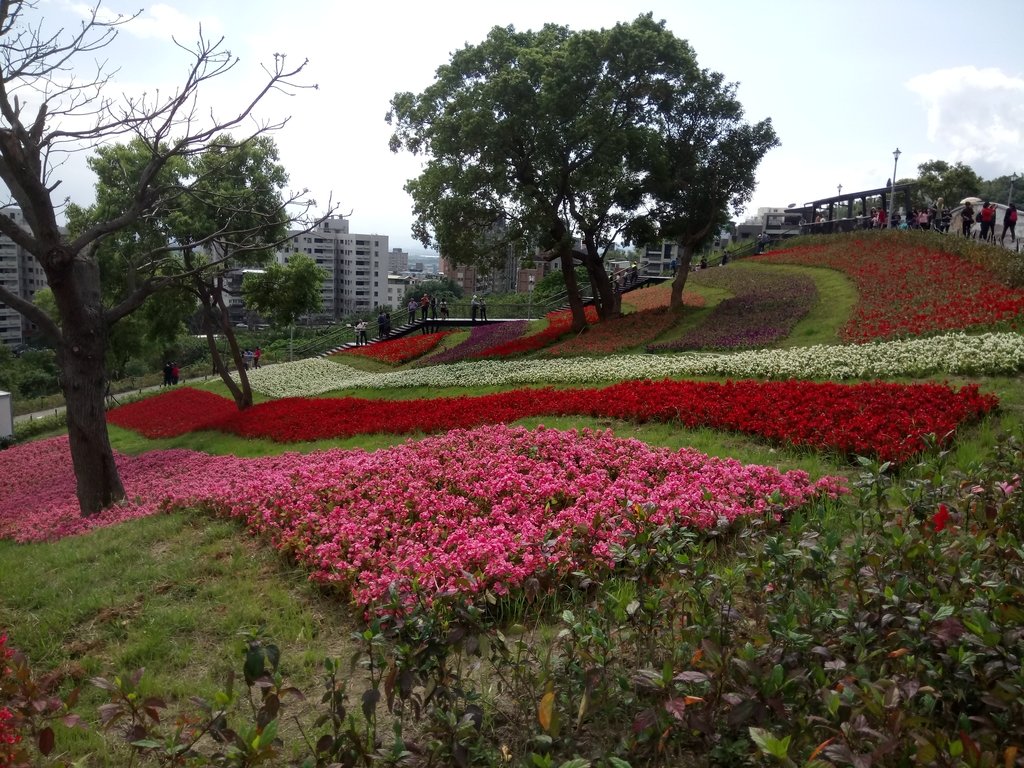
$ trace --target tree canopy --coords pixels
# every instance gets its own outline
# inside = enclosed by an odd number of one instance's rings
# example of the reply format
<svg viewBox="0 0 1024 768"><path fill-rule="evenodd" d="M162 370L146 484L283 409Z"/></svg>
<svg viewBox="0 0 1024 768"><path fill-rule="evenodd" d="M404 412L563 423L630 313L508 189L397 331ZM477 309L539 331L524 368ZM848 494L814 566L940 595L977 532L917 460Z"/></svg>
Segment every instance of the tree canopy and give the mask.
<svg viewBox="0 0 1024 768"><path fill-rule="evenodd" d="M719 219L726 204L749 193L727 184L705 184L719 175L752 176L754 167L775 140L768 121L749 131L741 131L742 109L721 76L699 68L692 48L649 14L607 29L577 32L550 23L537 32L496 26L481 44L466 46L438 69L436 81L420 94L396 93L387 120L395 127L390 146L429 157L421 174L406 185L414 200L415 233L425 245L435 245L450 261L484 266L527 244L560 261L577 329L585 325L574 266L582 263L596 292L599 313L605 317L618 312L618 299L604 266L605 253L622 233L658 233L688 205L687 216L706 227L708 219ZM726 150L726 133L736 142L761 139L747 152ZM727 165L756 158L747 173L729 174ZM685 160L669 162L672 153L685 153Z"/></svg>
<svg viewBox="0 0 1024 768"><path fill-rule="evenodd" d="M118 16L109 22L98 4L89 7L86 20L78 29L47 30L40 3L25 1L0 4L0 178L24 216L25 229L7 217L0 217L0 231L35 257L44 270L60 320L55 322L43 309L0 286L0 300L36 324L54 345L67 409L69 441L82 513L91 514L125 497L107 433L104 399L109 329L139 308L149 296L180 277L154 271L126 288L119 302L105 306L101 260L97 251L105 240L140 223L187 193L195 179L177 178L167 169L213 146L225 132L245 125L248 131L236 141L240 145L283 126L288 120L257 120L254 110L271 90L291 90L305 63L289 67L284 56L275 54L262 85L232 108L224 103L208 115L199 105L199 95L207 83L230 72L239 61L217 41L201 37L191 49L179 44L178 49L189 56L179 87L137 97L111 97L106 91L115 72L96 57L134 17ZM144 148L131 175L133 183L125 187L122 204L87 222L81 230L70 235L57 221L63 202L55 204L52 195L60 182L55 176L65 153L101 146L130 135ZM168 251L162 249L143 257L151 264L161 261Z"/></svg>

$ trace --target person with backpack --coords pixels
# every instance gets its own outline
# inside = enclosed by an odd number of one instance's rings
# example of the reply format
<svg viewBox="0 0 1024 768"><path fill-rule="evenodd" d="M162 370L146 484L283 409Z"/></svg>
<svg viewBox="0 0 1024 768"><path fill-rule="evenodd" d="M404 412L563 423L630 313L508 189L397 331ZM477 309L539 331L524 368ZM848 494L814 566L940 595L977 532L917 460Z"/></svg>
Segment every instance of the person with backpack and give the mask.
<svg viewBox="0 0 1024 768"><path fill-rule="evenodd" d="M1015 231L1015 227L1017 220L1017 208L1012 202L1007 208L1003 218L1003 228L1000 240L1001 245L1002 244L1008 230L1011 236L1011 244L1016 241Z"/></svg>

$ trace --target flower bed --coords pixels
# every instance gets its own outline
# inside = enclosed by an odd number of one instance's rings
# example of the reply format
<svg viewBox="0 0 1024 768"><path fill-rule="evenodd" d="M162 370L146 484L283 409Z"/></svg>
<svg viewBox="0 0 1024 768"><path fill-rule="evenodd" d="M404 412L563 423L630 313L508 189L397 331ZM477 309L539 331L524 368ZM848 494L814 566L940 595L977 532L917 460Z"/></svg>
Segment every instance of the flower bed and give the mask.
<svg viewBox="0 0 1024 768"><path fill-rule="evenodd" d="M451 334L452 330L422 335L409 335L394 339L376 342L372 344L350 348L331 355L335 357L343 357L347 355L354 355L368 358L393 365L399 365L419 357L434 349L446 335Z"/></svg>
<svg viewBox="0 0 1024 768"><path fill-rule="evenodd" d="M816 285L812 279L799 275L781 275L768 270L755 271L743 269L717 269L700 273L699 279L702 284L732 292L733 296L720 302L708 315L702 324L670 342L651 345L648 351L669 351L711 349L725 350L757 347L772 344L788 336L797 322L805 316L818 300Z"/></svg>
<svg viewBox="0 0 1024 768"><path fill-rule="evenodd" d="M528 320L516 320L507 322L483 323L473 326L469 338L453 347L435 354L424 360L421 364L445 364L463 360L472 357L482 355L486 356L490 349L506 344L522 336L528 325Z"/></svg>
<svg viewBox="0 0 1024 768"><path fill-rule="evenodd" d="M285 397L318 394L347 386L359 386L354 383L372 375L347 365L324 358L311 358L275 365L248 372L248 378L253 389L272 397ZM238 381L237 373L232 373L233 378ZM400 376L404 373L395 372Z"/></svg>
<svg viewBox="0 0 1024 768"><path fill-rule="evenodd" d="M233 401L210 392L186 387L169 389L160 394L114 408L107 413L108 422L124 428L133 430L151 439L171 437L203 429L205 424L232 416L238 409Z"/></svg>
<svg viewBox="0 0 1024 768"><path fill-rule="evenodd" d="M626 293L621 297L622 305L629 307L636 311L640 311L668 307L671 299L671 282L667 281L658 285L646 287ZM682 298L684 306L693 307L701 307L705 306L705 300L700 294L684 291Z"/></svg>
<svg viewBox="0 0 1024 768"><path fill-rule="evenodd" d="M546 316L549 325L538 333L529 335L495 346L483 353L479 353L468 357L473 358L497 358L512 357L536 351L545 347L559 339L570 331L572 326L572 313L568 310L549 312ZM594 324L598 322L596 307L589 305L584 308L587 323Z"/></svg>
<svg viewBox="0 0 1024 768"><path fill-rule="evenodd" d="M843 493L842 481L832 477L812 482L805 473L715 459L691 450L673 451L599 433L494 426L446 435L370 453L340 450L249 459L184 451L155 451L135 458L118 456L119 468L133 502L93 518L80 518L74 503L74 482L66 436L0 451L0 474L21 479L17 495L5 494L0 501L0 536L24 541L50 539L166 509L197 507L237 518L309 567L313 578L349 589L356 603L383 605L394 588L406 604L416 596L429 602L439 595L454 594L465 600L486 589L502 595L534 576L555 578L568 572L612 566L614 546L627 542L638 530L659 525L713 527L750 515L779 515L819 496ZM40 482L32 472L41 458L46 460L47 484ZM46 487L45 499L33 495Z"/></svg>
<svg viewBox="0 0 1024 768"><path fill-rule="evenodd" d="M368 388L509 386L548 383L587 385L602 381L673 377L711 377L789 379L867 379L937 375L1011 375L1024 370L1024 337L1015 333L992 333L976 335L957 333L941 336L857 345L820 345L780 350L753 350L722 354L649 354L567 359L483 360L394 372L371 374L316 359L267 369L273 378L263 378L263 368L253 378L253 387L273 397L312 395L343 388Z"/></svg>
<svg viewBox="0 0 1024 768"><path fill-rule="evenodd" d="M314 399L292 398L261 403L243 411L216 414L195 424L194 429L215 429L248 437L294 442L376 433L405 434L421 432L431 433L546 415L583 415L637 421L678 422L688 427L708 427L742 432L780 443L850 454L877 455L886 460L903 461L920 450L924 434L945 435L962 423L986 413L996 406L996 398L979 394L976 386L955 390L943 385L869 383L850 385L801 381L769 382L748 381L732 382L643 381L622 383L601 389L524 389L475 397L438 398L398 401L351 398ZM173 392L132 405L150 404L148 414L153 427L147 426L143 407L132 409L140 431L168 432L160 427L166 412L175 410Z"/></svg>
<svg viewBox="0 0 1024 768"><path fill-rule="evenodd" d="M891 239L847 237L821 245L806 245L754 257L755 261L825 267L841 271L853 279L859 294L858 304L841 332L842 339L857 342L923 334L1017 321L1024 310L1024 290L1007 288L983 267L952 254L939 251L933 246L894 243Z"/></svg>
<svg viewBox="0 0 1024 768"><path fill-rule="evenodd" d="M588 328L586 333L576 335L555 344L543 353L550 357L595 354L607 354L637 347L657 337L674 325L678 318L676 314L668 310L667 305L662 307L640 311L602 322Z"/></svg>

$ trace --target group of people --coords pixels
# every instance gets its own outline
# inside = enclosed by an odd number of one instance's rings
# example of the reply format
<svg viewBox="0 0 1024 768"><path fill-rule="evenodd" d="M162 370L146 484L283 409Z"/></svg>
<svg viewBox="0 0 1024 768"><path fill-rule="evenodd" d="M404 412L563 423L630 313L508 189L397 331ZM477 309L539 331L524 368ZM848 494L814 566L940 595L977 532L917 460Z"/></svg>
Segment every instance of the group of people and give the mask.
<svg viewBox="0 0 1024 768"><path fill-rule="evenodd" d="M614 280L620 292L630 285L635 285L639 279L639 271L637 263L633 262L628 268L624 268L614 273Z"/></svg>
<svg viewBox="0 0 1024 768"><path fill-rule="evenodd" d="M180 368L174 361L167 361L163 368L163 386L170 386L179 384L180 372Z"/></svg>
<svg viewBox="0 0 1024 768"><path fill-rule="evenodd" d="M256 369L260 368L260 362L262 355L262 349L258 346L253 349L248 348L244 349L242 356L245 370Z"/></svg>
<svg viewBox="0 0 1024 768"><path fill-rule="evenodd" d="M974 224L979 223L977 237L984 241L995 242L995 233L997 226L998 212L995 204L988 202L983 202L980 210L975 211L973 204L968 200L960 212L961 224L961 230L964 237L971 237L975 236ZM1004 243L1007 234L1009 232L1012 244L1016 239L1015 228L1018 216L1016 205L1010 202L1003 215L1002 224L1002 230L999 240L1000 244Z"/></svg>
<svg viewBox="0 0 1024 768"><path fill-rule="evenodd" d="M482 321L487 321L487 308L486 301L481 297L475 294L471 298L471 320L475 322L478 318Z"/></svg>
<svg viewBox="0 0 1024 768"><path fill-rule="evenodd" d="M418 313L421 321L425 322L429 319L437 321L439 312L441 319L447 320L449 316L449 310L447 302L444 298L438 300L437 295L431 296L425 292L419 300L412 296L407 304L408 318L410 322L415 321Z"/></svg>

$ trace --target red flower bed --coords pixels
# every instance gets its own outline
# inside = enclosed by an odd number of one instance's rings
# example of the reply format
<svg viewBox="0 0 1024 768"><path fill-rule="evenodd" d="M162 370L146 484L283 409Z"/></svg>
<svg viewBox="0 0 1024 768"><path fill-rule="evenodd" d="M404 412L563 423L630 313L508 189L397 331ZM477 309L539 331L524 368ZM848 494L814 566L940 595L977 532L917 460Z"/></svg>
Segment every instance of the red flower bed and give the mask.
<svg viewBox="0 0 1024 768"><path fill-rule="evenodd" d="M557 343L543 353L548 356L574 356L590 354L608 354L624 351L652 341L675 324L678 318L666 305L660 307L636 312L606 321L588 328L586 333L575 335Z"/></svg>
<svg viewBox="0 0 1024 768"><path fill-rule="evenodd" d="M526 336L497 345L475 355L471 355L468 359L479 358L509 357L539 350L559 339L571 330L572 322L572 315L570 310L561 310L548 313L546 317L549 323L547 327L538 333ZM597 323L598 319L596 308L588 305L585 309L585 313L588 323Z"/></svg>
<svg viewBox="0 0 1024 768"><path fill-rule="evenodd" d="M669 306L671 295L671 281L659 285L646 287L624 294L621 300L623 305L631 307L637 311L653 309ZM706 304L704 298L699 294L683 291L683 305L690 307L702 307Z"/></svg>
<svg viewBox="0 0 1024 768"><path fill-rule="evenodd" d="M334 354L333 356L357 355L393 365L401 364L417 358L435 348L446 335L451 334L452 330L421 335L410 335L399 338L377 342L373 344L351 348Z"/></svg>
<svg viewBox="0 0 1024 768"><path fill-rule="evenodd" d="M689 427L708 427L752 434L780 443L833 451L845 456L856 454L877 456L886 460L903 461L921 450L925 434L947 435L962 423L993 410L998 400L992 395L981 395L975 385L956 390L944 385L877 383L845 384L796 381L767 382L753 381L727 382L629 381L601 389L523 389L477 397L442 398L401 401L290 398L263 403L206 426L248 437L268 438L280 442L295 442L372 433L440 432L543 415L585 415L637 421L677 422Z"/></svg>
<svg viewBox="0 0 1024 768"><path fill-rule="evenodd" d="M1016 320L1024 311L1024 290L1011 289L998 282L990 271L956 255L939 251L933 247L901 242L890 237L861 238L849 237L823 244L786 249L755 257L756 261L826 267L843 272L855 282L860 298L840 336L846 341L861 342L998 324Z"/></svg>
<svg viewBox="0 0 1024 768"><path fill-rule="evenodd" d="M148 438L167 438L207 428L209 422L227 418L238 411L234 402L211 392L182 387L112 409L107 414L107 422L138 432Z"/></svg>

